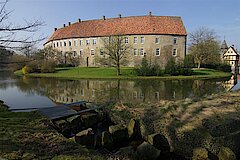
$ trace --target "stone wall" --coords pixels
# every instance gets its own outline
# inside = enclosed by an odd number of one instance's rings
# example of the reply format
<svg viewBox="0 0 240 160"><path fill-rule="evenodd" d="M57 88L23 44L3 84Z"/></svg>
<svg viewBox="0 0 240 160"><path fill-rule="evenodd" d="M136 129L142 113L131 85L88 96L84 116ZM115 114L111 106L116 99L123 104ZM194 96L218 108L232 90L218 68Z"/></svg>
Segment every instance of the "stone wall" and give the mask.
<svg viewBox="0 0 240 160"><path fill-rule="evenodd" d="M130 49L126 59L128 60L126 66L136 66L140 64L142 59L144 55L153 62L158 64L163 67L166 63L170 56L183 59L186 54L186 36L172 35L125 35L128 39L127 45L130 45ZM101 51L104 48L102 39L105 37L91 37L87 38L79 38L69 39L57 40L46 43L43 47L47 47L49 46L59 50L63 52L75 52L76 54L75 58L79 58L79 66L100 66L99 60L102 58ZM161 55L156 55L156 49L159 49ZM158 38L160 42L156 42L156 38ZM144 38L144 42L140 41ZM175 38L175 43L173 42ZM133 52L135 48L135 53ZM89 44L86 42L89 41ZM143 49L143 52L140 50ZM95 40L95 45L94 43Z"/></svg>

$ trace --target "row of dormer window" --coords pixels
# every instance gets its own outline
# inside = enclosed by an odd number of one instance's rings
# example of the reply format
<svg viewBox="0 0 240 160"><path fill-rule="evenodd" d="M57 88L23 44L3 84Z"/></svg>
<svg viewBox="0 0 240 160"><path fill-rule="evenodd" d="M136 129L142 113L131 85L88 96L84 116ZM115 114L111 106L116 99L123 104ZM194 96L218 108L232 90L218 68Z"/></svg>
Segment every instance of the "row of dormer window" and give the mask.
<svg viewBox="0 0 240 160"><path fill-rule="evenodd" d="M135 47L132 51L132 55L137 56L139 55L142 56L146 55L146 53L144 49L145 48L136 49ZM155 51L155 56L160 56L160 48L156 48ZM173 49L172 52L172 56L177 56L177 49ZM90 50L90 55L93 56L95 55L95 50L93 49ZM80 49L80 50L78 55L82 56L83 54L83 49ZM102 50L100 50L100 55L103 56L104 54ZM77 52L75 51L73 51L73 55L76 56L77 56Z"/></svg>
<svg viewBox="0 0 240 160"><path fill-rule="evenodd" d="M78 40L69 41L65 41L55 42L53 44L53 48L63 47L70 46L78 46L79 43L80 46L84 45L84 40L82 39L80 39L78 44ZM136 37L133 37L133 44L137 44L139 40L141 44L144 44L145 42L145 37L141 36L140 38ZM96 38L92 38L92 39L89 38L85 40L85 44L88 45L93 44L91 45L95 45L97 44L97 40ZM127 44L129 43L129 37L124 37L124 43ZM155 39L155 43L158 44L160 43L160 37L156 37ZM177 37L174 37L173 40L173 44L177 44Z"/></svg>

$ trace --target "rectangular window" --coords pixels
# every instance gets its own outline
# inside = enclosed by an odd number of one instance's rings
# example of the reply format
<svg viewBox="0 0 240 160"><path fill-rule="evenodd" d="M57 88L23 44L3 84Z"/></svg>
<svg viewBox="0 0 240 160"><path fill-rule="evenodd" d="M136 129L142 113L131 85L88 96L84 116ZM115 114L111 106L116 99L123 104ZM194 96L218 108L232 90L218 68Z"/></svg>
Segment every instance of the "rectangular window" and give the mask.
<svg viewBox="0 0 240 160"><path fill-rule="evenodd" d="M144 37L141 37L140 40L141 44L144 44Z"/></svg>
<svg viewBox="0 0 240 160"><path fill-rule="evenodd" d="M57 44L56 42L58 48L59 44L57 41Z"/></svg>
<svg viewBox="0 0 240 160"><path fill-rule="evenodd" d="M69 42L69 46L73 45L72 44L70 40Z"/></svg>
<svg viewBox="0 0 240 160"><path fill-rule="evenodd" d="M137 56L138 52L137 54L138 50L137 49L133 49L133 55L136 56Z"/></svg>
<svg viewBox="0 0 240 160"><path fill-rule="evenodd" d="M177 44L177 37L174 37L173 40L173 44Z"/></svg>
<svg viewBox="0 0 240 160"><path fill-rule="evenodd" d="M83 54L83 50L81 48L79 54L81 57Z"/></svg>
<svg viewBox="0 0 240 160"><path fill-rule="evenodd" d="M158 37L156 37L155 42L157 44L161 43L160 42L160 38Z"/></svg>
<svg viewBox="0 0 240 160"><path fill-rule="evenodd" d="M66 47L66 41L64 41L64 47Z"/></svg>
<svg viewBox="0 0 240 160"><path fill-rule="evenodd" d="M134 44L137 44L138 40L138 37L134 37Z"/></svg>
<svg viewBox="0 0 240 160"><path fill-rule="evenodd" d="M77 42L79 41L75 40L74 41L74 46L77 46Z"/></svg>
<svg viewBox="0 0 240 160"><path fill-rule="evenodd" d="M90 45L90 40L88 39L86 39L86 45Z"/></svg>
<svg viewBox="0 0 240 160"><path fill-rule="evenodd" d="M73 55L74 57L78 55L77 54L76 51L73 51Z"/></svg>
<svg viewBox="0 0 240 160"><path fill-rule="evenodd" d="M103 56L104 54L104 53L103 49L100 49L100 55Z"/></svg>
<svg viewBox="0 0 240 160"><path fill-rule="evenodd" d="M125 44L128 44L129 40L128 37L125 37Z"/></svg>
<svg viewBox="0 0 240 160"><path fill-rule="evenodd" d="M144 54L144 49L142 47L140 50L140 55L143 56Z"/></svg>
<svg viewBox="0 0 240 160"><path fill-rule="evenodd" d="M96 45L97 41L98 40L94 38L93 41L93 45Z"/></svg>
<svg viewBox="0 0 240 160"><path fill-rule="evenodd" d="M62 42L60 42L60 47L62 47Z"/></svg>
<svg viewBox="0 0 240 160"><path fill-rule="evenodd" d="M90 53L93 57L95 53L94 54L94 49L91 49Z"/></svg>
<svg viewBox="0 0 240 160"><path fill-rule="evenodd" d="M173 49L173 54L172 52L173 56L177 56L177 49Z"/></svg>
<svg viewBox="0 0 240 160"><path fill-rule="evenodd" d="M80 46L83 45L83 40L80 40Z"/></svg>
<svg viewBox="0 0 240 160"><path fill-rule="evenodd" d="M156 56L160 56L160 49L158 48L156 48L155 56L156 54Z"/></svg>

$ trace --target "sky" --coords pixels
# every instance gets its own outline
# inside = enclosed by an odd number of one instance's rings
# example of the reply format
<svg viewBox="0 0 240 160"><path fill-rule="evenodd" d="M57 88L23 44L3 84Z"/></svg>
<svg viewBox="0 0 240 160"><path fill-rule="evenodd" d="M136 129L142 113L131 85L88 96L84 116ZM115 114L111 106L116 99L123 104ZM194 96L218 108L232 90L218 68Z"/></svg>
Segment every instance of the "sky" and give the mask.
<svg viewBox="0 0 240 160"><path fill-rule="evenodd" d="M46 24L36 32L34 36L43 35L47 37L50 37L54 30L54 28L58 28L62 27L64 23L68 25L68 22L75 23L79 18L82 20L101 19L103 15L107 18L117 17L120 13L122 17L133 16L137 16L148 15L149 11L151 11L153 15L162 16L181 16L186 29L188 33L192 32L202 27L206 27L215 31L218 36L218 40L222 42L225 36L228 45L233 45L240 51L240 0L9 0L6 9L12 12L9 18L9 21L15 24L24 24L25 19L29 21L40 19ZM46 40L40 43L37 47L42 48ZM22 33L24 37L24 33Z"/></svg>

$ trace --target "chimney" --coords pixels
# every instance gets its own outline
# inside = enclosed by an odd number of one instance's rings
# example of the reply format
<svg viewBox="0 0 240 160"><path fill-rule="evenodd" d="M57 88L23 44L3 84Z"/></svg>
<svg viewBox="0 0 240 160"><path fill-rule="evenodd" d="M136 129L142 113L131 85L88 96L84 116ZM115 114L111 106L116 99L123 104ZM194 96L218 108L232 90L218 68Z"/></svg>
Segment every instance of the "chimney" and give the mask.
<svg viewBox="0 0 240 160"><path fill-rule="evenodd" d="M78 20L79 24L81 21L80 17Z"/></svg>
<svg viewBox="0 0 240 160"><path fill-rule="evenodd" d="M54 28L54 31L57 31L57 28Z"/></svg>
<svg viewBox="0 0 240 160"><path fill-rule="evenodd" d="M107 17L103 16L103 20L107 19L105 18Z"/></svg>
<svg viewBox="0 0 240 160"><path fill-rule="evenodd" d="M150 16L152 16L152 12L150 10L149 15Z"/></svg>
<svg viewBox="0 0 240 160"><path fill-rule="evenodd" d="M63 24L63 27L66 27L66 24Z"/></svg>
<svg viewBox="0 0 240 160"><path fill-rule="evenodd" d="M71 24L71 22L68 22L69 27Z"/></svg>
<svg viewBox="0 0 240 160"><path fill-rule="evenodd" d="M119 14L118 17L121 18L121 14Z"/></svg>

